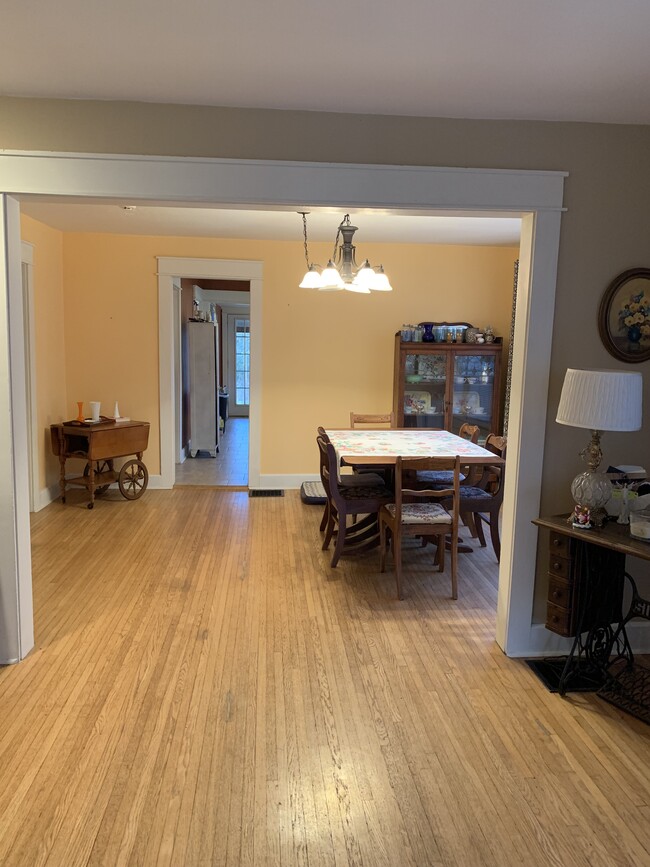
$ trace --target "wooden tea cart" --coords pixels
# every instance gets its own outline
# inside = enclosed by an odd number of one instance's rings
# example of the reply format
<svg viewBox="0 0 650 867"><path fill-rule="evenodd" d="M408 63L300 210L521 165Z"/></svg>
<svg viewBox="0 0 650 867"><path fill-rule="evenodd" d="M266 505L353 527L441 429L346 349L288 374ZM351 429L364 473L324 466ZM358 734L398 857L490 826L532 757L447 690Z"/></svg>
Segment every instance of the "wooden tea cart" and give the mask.
<svg viewBox="0 0 650 867"><path fill-rule="evenodd" d="M74 421L51 425L51 441L53 453L60 458L60 486L62 503L66 501L66 487L71 486L85 487L90 494L89 510L94 507L95 494L103 494L111 484L117 482L122 496L129 500L135 500L143 494L148 484L148 471L141 458L148 445L149 423L140 421L117 422L109 419L103 419L97 423ZM68 458L81 458L87 461L83 475L66 479L65 466ZM114 459L136 455L125 462L118 471L114 470Z"/></svg>

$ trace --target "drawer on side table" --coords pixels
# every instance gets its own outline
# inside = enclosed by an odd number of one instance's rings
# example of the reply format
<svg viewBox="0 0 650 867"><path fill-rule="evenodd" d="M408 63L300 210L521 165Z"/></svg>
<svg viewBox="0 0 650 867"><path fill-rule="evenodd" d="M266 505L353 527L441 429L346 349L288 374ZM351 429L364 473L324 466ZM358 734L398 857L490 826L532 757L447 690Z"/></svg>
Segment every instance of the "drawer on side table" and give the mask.
<svg viewBox="0 0 650 867"><path fill-rule="evenodd" d="M547 601L547 616L545 625L547 629L565 637L570 637L575 634L572 628L572 624L573 614L572 610L555 605Z"/></svg>
<svg viewBox="0 0 650 867"><path fill-rule="evenodd" d="M574 588L573 583L562 579L558 579L554 574L549 574L548 603L563 608L572 609L574 602Z"/></svg>
<svg viewBox="0 0 650 867"><path fill-rule="evenodd" d="M571 552L571 538L561 533L551 532L549 539L549 548L550 556L552 557L554 553L561 556L569 557Z"/></svg>
<svg viewBox="0 0 650 867"><path fill-rule="evenodd" d="M573 565L571 539L566 535L551 532L549 543L549 582L547 602L547 611L546 628L560 635L569 637L574 635L575 611L575 597L573 577Z"/></svg>

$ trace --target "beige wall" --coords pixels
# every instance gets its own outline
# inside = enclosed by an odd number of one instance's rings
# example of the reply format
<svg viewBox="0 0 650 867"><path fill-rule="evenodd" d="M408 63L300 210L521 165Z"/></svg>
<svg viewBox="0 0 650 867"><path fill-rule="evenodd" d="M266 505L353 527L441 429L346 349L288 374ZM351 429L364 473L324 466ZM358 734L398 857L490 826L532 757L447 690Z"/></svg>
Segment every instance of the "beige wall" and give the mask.
<svg viewBox="0 0 650 867"><path fill-rule="evenodd" d="M63 252L63 234L23 215L22 220L22 238L34 244L33 286L35 321L35 355L36 369L37 421L39 436L39 489L56 484L59 477L59 465L51 450L50 444L49 425L62 419L61 413L67 405L64 333Z"/></svg>
<svg viewBox="0 0 650 867"><path fill-rule="evenodd" d="M145 460L152 474L160 470L158 411L158 334L156 256L252 259L264 262L261 468L263 474L315 473L318 467L313 435L318 424L347 425L350 410L381 411L392 406L393 336L403 322L429 320L468 321L483 326L489 323L507 340L511 311L513 268L518 249L415 245L364 245L363 254L386 265L396 291L365 297L348 293L315 293L297 288L304 269L302 243L184 238L122 236L67 232L63 236L63 279L65 299L65 378L68 401L59 407L60 418L74 416L77 400L101 400L103 412L111 412L116 399L123 414L151 421L151 437ZM313 258L324 260L330 251L330 244L313 244ZM33 240L35 222L24 221L25 240Z"/></svg>

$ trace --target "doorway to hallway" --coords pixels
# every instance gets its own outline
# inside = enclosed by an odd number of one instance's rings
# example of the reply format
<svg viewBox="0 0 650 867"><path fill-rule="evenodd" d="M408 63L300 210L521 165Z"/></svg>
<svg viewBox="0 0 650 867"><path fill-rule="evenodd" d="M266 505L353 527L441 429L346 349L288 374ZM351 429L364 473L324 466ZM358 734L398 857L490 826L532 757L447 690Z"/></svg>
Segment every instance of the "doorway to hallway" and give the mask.
<svg viewBox="0 0 650 867"><path fill-rule="evenodd" d="M196 458L190 458L176 465L175 486L210 486L248 489L248 468L249 422L248 417L239 417L231 416L226 420L220 443L220 449L215 459L204 452L199 453Z"/></svg>
<svg viewBox="0 0 650 867"><path fill-rule="evenodd" d="M211 486L247 489L249 481L250 428L249 421L251 398L251 301L250 280L222 279L218 277L196 276L195 265L186 261L191 276L174 278L174 304L173 351L174 355L176 456L174 485ZM189 332L196 317L213 322L218 336L217 349L216 379L207 383L204 370L199 371L189 362ZM214 399L218 432L216 451L193 449L193 403L209 392ZM207 267L217 273L229 266L226 260L215 260ZM210 327L198 325L199 330Z"/></svg>

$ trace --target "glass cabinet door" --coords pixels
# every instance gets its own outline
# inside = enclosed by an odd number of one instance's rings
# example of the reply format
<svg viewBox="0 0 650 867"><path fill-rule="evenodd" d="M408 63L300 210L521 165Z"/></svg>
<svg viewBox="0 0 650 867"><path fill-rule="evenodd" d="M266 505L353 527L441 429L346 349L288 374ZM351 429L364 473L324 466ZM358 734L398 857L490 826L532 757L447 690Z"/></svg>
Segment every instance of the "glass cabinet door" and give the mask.
<svg viewBox="0 0 650 867"><path fill-rule="evenodd" d="M404 367L403 400L404 427L445 428L445 393L447 378L446 374L447 358L442 354L418 352L406 354Z"/></svg>
<svg viewBox="0 0 650 867"><path fill-rule="evenodd" d="M462 354L454 358L453 380L452 417L451 430L457 432L463 423L478 425L480 429L479 442L484 441L488 433L496 429L494 415L498 408L494 406L495 384L495 355L468 355Z"/></svg>

